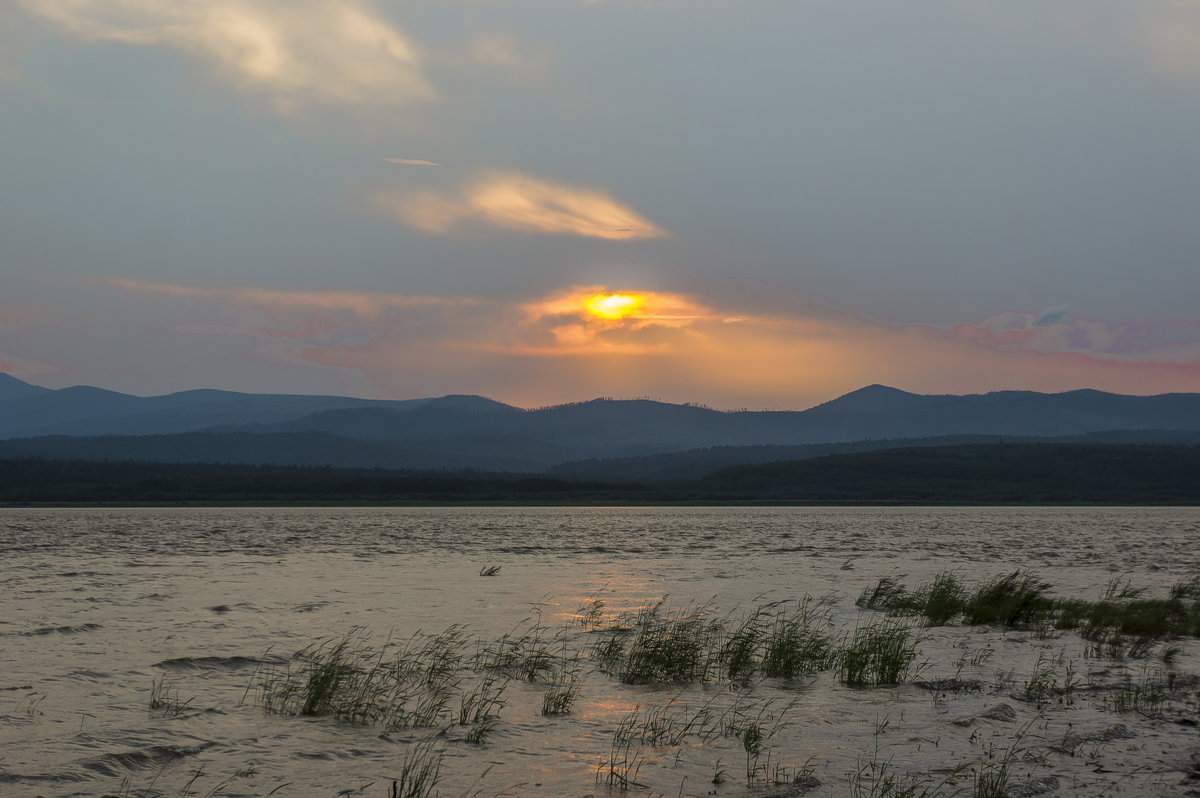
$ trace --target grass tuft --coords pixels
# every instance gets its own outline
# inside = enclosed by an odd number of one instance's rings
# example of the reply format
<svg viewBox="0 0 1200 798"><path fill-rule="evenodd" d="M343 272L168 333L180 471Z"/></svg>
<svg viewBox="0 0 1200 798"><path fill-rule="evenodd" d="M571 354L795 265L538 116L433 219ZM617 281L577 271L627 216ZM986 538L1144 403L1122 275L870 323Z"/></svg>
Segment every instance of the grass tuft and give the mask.
<svg viewBox="0 0 1200 798"><path fill-rule="evenodd" d="M913 665L917 654L916 647L910 629L894 621L883 621L869 624L856 630L854 638L850 645L842 651L839 661L839 679L848 686L857 687L900 684L908 680L914 671Z"/></svg>

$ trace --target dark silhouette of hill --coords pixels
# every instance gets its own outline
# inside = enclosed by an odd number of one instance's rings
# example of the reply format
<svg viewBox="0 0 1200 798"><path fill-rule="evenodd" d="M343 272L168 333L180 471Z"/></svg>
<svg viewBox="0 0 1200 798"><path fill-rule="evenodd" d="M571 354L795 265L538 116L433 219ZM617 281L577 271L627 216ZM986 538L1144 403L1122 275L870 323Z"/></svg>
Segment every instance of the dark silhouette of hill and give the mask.
<svg viewBox="0 0 1200 798"><path fill-rule="evenodd" d="M557 475L613 479L623 467L645 479L689 479L729 465L885 448L920 439L926 445L1009 439L1056 438L1123 431L1123 442L1153 442L1173 433L1200 431L1200 394L1124 396L1088 390L1051 394L1011 391L965 396L922 396L875 384L804 411L730 412L644 400L623 401L604 399L532 410L521 409L473 395L384 402L340 397L241 394L207 389L153 397L137 397L83 386L52 391L9 378L0 381L0 438L9 438L0 449L13 455L206 462L268 463L401 468L470 468L533 472L559 467ZM142 439L157 435L174 435L169 439Z"/></svg>
<svg viewBox="0 0 1200 798"><path fill-rule="evenodd" d="M561 479L527 475L269 465L70 461L36 458L0 459L0 503L264 503L351 504L374 503L522 503L645 504L683 503L784 504L1059 504L1194 505L1200 503L1200 446L1169 446L1078 444L983 444L979 445L905 448L731 468L695 481L654 485Z"/></svg>
<svg viewBox="0 0 1200 798"><path fill-rule="evenodd" d="M139 397L87 386L77 386L55 390L30 385L7 375L0 376L0 438L27 437L42 435L141 435L193 431L212 427L278 423L327 409L385 407L396 409L420 405L427 400L388 401L326 396L251 394L205 389L188 391L153 397Z"/></svg>
<svg viewBox="0 0 1200 798"><path fill-rule="evenodd" d="M48 393L50 389L26 383L5 373L0 373L0 403L17 399L21 399Z"/></svg>
<svg viewBox="0 0 1200 798"><path fill-rule="evenodd" d="M1114 430L1081 435L1040 438L1035 436L961 435L913 439L909 438L788 446L735 446L709 447L655 455L617 458L594 458L565 462L546 470L547 475L565 479L632 480L650 483L695 480L719 470L737 466L816 458L836 454L852 454L899 448L955 446L1004 443L1121 444L1200 445L1200 431Z"/></svg>
<svg viewBox="0 0 1200 798"><path fill-rule="evenodd" d="M806 503L967 504L1192 504L1200 501L1200 446L1177 446L1082 444L1002 444L888 449L875 452L737 467L714 472L697 483L700 492L712 497Z"/></svg>
<svg viewBox="0 0 1200 798"><path fill-rule="evenodd" d="M320 432L279 433L217 432L196 432L165 435L76 437L68 436L47 436L0 441L0 458L33 458L98 461L133 461L169 463L214 463L251 465L326 466L341 468L371 468L433 470L476 469L500 472L528 472L541 470L515 456L498 456L494 458L475 452L466 457L450 451L353 439Z"/></svg>

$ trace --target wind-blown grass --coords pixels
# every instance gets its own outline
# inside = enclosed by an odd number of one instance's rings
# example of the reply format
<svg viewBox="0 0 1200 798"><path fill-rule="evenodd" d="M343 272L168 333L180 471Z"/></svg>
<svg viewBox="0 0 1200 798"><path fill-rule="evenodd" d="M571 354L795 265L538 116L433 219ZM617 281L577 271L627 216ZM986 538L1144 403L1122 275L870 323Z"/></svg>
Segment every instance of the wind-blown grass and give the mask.
<svg viewBox="0 0 1200 798"><path fill-rule="evenodd" d="M853 640L848 647L841 652L839 659L839 679L848 686L858 687L901 684L913 674L917 650L910 629L894 621L882 621L869 624L856 630Z"/></svg>
<svg viewBox="0 0 1200 798"><path fill-rule="evenodd" d="M623 614L602 614L600 598L554 622L539 609L499 636L484 637L462 626L377 644L363 628L315 644L296 654L287 666L256 674L257 703L274 713L330 718L385 730L433 728L440 746L489 744L494 733L507 736L500 716L514 692L540 702L542 722L575 729L572 713L585 723L594 723L578 696L598 678L639 704L608 726L610 736L589 753L598 783L620 790L648 787L673 756L696 763L702 749L715 747L732 766L725 770L717 758L714 780L744 769L747 788L813 779L817 764L793 765L776 732L793 721L800 699L789 702L787 692L808 687L788 681L814 678L834 693L911 683L923 667L921 646L945 637L922 627L958 623L1033 630L1074 629L1096 651L1132 656L1141 643L1187 632L1200 598L1196 580L1179 583L1167 598L1154 599L1128 583L1113 582L1096 601L1056 598L1046 584L1018 572L968 586L948 572L911 591L895 578L882 580L859 597L863 611L854 626L834 624L835 612L826 600L768 601L723 613L714 601L673 605L666 598ZM1122 666L1091 670L1084 690L1074 662L1048 644L1046 653L995 687L1026 712L1047 712L1052 705L1086 701L1110 711L1155 716L1194 712L1173 665L1177 649L1163 652L1164 668L1119 683L1096 681L1096 673L1120 673ZM851 795L960 795L964 769L942 779L899 771L877 747L874 758L860 758L850 784ZM444 750L425 744L409 747L395 794L423 798L436 794ZM1006 750L993 747L972 771L976 796L1002 795L1027 765L1015 759L1016 742ZM987 644L962 651L952 683L968 665L975 669L998 652ZM982 681L973 680L973 691L987 690Z"/></svg>
<svg viewBox="0 0 1200 798"><path fill-rule="evenodd" d="M1047 584L1019 571L987 581L970 592L950 573L939 574L932 583L910 592L896 577L885 577L863 591L857 602L860 607L884 611L895 617L919 617L928 625L944 625L959 617L968 625L988 625L1056 631L1074 630L1091 645L1088 651L1095 656L1143 658L1150 655L1160 642L1178 636L1200 636L1200 577L1175 584L1166 598L1146 598L1144 588L1133 587L1127 580L1113 579L1097 601L1054 598Z"/></svg>
<svg viewBox="0 0 1200 798"><path fill-rule="evenodd" d="M769 602L738 616L717 617L712 603L674 608L667 606L665 599L631 616L618 617L612 627L602 631L591 652L602 668L627 684L687 684L725 681L746 684L756 677L798 678L832 668L837 658L837 643L824 602L805 599L799 602Z"/></svg>
<svg viewBox="0 0 1200 798"><path fill-rule="evenodd" d="M286 668L258 672L255 684L260 705L274 713L307 716L330 716L349 723L381 726L388 730L433 727L450 719L450 702L461 690L459 671L466 658L467 637L462 627L453 627L438 635L417 633L399 648L388 643L376 648L365 629L355 628L341 638L321 642L300 651ZM485 682L484 693L462 693L460 715L478 716L501 705L495 683Z"/></svg>

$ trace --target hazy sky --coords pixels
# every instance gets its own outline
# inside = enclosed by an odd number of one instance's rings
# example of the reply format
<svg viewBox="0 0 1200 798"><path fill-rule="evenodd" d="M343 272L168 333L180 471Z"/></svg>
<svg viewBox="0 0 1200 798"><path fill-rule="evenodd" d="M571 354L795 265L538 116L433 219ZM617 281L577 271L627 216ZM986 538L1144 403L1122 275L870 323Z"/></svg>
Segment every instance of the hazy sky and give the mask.
<svg viewBox="0 0 1200 798"><path fill-rule="evenodd" d="M401 398L472 392L526 407L609 396L700 402L723 408L803 408L874 382L923 393L1094 388L1133 394L1200 389L1200 0L129 0L0 0L0 370L51 388L85 383L142 395L205 387L258 392L329 393Z"/></svg>

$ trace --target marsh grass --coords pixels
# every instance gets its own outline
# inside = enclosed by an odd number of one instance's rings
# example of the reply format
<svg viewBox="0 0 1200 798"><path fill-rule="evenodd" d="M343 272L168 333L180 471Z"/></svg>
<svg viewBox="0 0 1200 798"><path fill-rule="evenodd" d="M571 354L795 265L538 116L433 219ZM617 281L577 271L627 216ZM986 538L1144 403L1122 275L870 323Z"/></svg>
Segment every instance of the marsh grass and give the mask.
<svg viewBox="0 0 1200 798"><path fill-rule="evenodd" d="M791 679L803 676L810 676L833 667L838 655L838 643L831 630L832 626L828 613L828 602L812 602L807 598L800 601L795 611L785 614L776 615L769 633L763 643L761 659L761 671L764 676Z"/></svg>
<svg viewBox="0 0 1200 798"><path fill-rule="evenodd" d="M732 682L745 683L757 673L759 664L759 654L771 628L773 615L778 604L767 604L758 607L723 630L716 659L722 677Z"/></svg>
<svg viewBox="0 0 1200 798"><path fill-rule="evenodd" d="M904 577L885 576L878 579L875 585L865 588L856 601L856 606L864 609L879 610L886 610L900 615L911 606L911 595L899 580Z"/></svg>
<svg viewBox="0 0 1200 798"><path fill-rule="evenodd" d="M582 603L576 613L577 622L586 630L593 630L602 626L605 619L605 612L606 602L597 596Z"/></svg>
<svg viewBox="0 0 1200 798"><path fill-rule="evenodd" d="M498 639L482 648L473 658L472 668L503 671L522 681L532 682L553 681L574 667L581 654L572 648L567 637L568 630L564 628L549 629L543 625L540 613L535 613Z"/></svg>
<svg viewBox="0 0 1200 798"><path fill-rule="evenodd" d="M764 603L745 613L717 616L711 603L670 608L664 599L631 615L619 616L609 628L599 630L590 654L604 672L614 675L623 683L634 685L710 683L716 681L747 685L759 677L798 678L832 668L838 658L838 640L833 633L826 599Z"/></svg>
<svg viewBox="0 0 1200 798"><path fill-rule="evenodd" d="M628 790L632 788L646 788L648 785L638 781L638 775L645 759L643 749L640 745L635 747L630 739L617 734L613 738L608 756L602 759L597 768L596 780L610 787L616 787L622 790Z"/></svg>
<svg viewBox="0 0 1200 798"><path fill-rule="evenodd" d="M570 714L579 692L579 682L573 678L563 683L552 686L548 691L543 694L541 714L545 716L562 715Z"/></svg>
<svg viewBox="0 0 1200 798"><path fill-rule="evenodd" d="M488 677L464 691L462 668L466 660L468 638L463 627L455 626L438 635L418 632L400 646L387 642L377 648L364 628L354 628L343 637L318 643L300 651L286 667L257 672L253 681L261 707L273 713L306 716L329 716L348 723L380 726L389 731L404 728L430 728L453 720L450 708L455 695L459 697L459 719L471 723L496 712L504 704L500 698L505 682Z"/></svg>
<svg viewBox="0 0 1200 798"><path fill-rule="evenodd" d="M169 716L175 717L181 715L189 710L194 697L181 701L177 688L167 683L165 675L160 675L152 683L149 706L152 711L157 711Z"/></svg>
<svg viewBox="0 0 1200 798"><path fill-rule="evenodd" d="M433 795L441 775L444 753L435 747L434 741L430 738L411 745L407 750L403 759L399 776L392 780L389 798L428 798Z"/></svg>
<svg viewBox="0 0 1200 798"><path fill-rule="evenodd" d="M1144 667L1136 681L1131 674L1126 673L1120 686L1105 699L1116 713L1134 712L1147 716L1158 716L1168 704L1170 695L1167 683L1162 674Z"/></svg>
<svg viewBox="0 0 1200 798"><path fill-rule="evenodd" d="M838 659L839 678L846 686L859 687L902 684L915 674L914 662L917 655L916 644L910 628L892 620L872 622L855 630L853 640L841 653Z"/></svg>
<svg viewBox="0 0 1200 798"><path fill-rule="evenodd" d="M939 781L927 776L897 770L894 766L892 757L884 757L880 743L881 730L876 730L873 754L869 757L860 757L856 769L851 775L849 781L849 795L853 798L937 798L941 796L956 795L960 792L954 785L960 771L956 771Z"/></svg>
<svg viewBox="0 0 1200 798"><path fill-rule="evenodd" d="M1054 700L1067 705L1074 704L1074 694L1080 683L1081 679L1075 670L1073 661L1068 658L1060 651L1051 655L1041 651L1028 679L1024 683L1021 696L1027 701L1043 704L1048 701Z"/></svg>
<svg viewBox="0 0 1200 798"><path fill-rule="evenodd" d="M1001 751L990 742L985 749L985 757L981 766L973 771L972 784L972 798L1005 798L1010 795L1010 783L1013 773L1013 766L1019 755L1026 750L1023 741L1028 733L1033 721L1031 720L1018 730L1007 747Z"/></svg>
<svg viewBox="0 0 1200 798"><path fill-rule="evenodd" d="M1048 595L1049 585L1036 580L1029 575L1018 571L1006 576L996 578L979 587L974 593L966 597L962 609L966 622L971 625L988 624L1010 627L1035 625L1051 614L1053 603Z"/></svg>
<svg viewBox="0 0 1200 798"><path fill-rule="evenodd" d="M664 599L642 610L633 620L631 634L618 664L617 676L621 682L632 685L700 683L710 681L715 675L719 658L717 645L721 642L722 623L711 617L714 609L712 603L678 608L668 608Z"/></svg>
<svg viewBox="0 0 1200 798"><path fill-rule="evenodd" d="M510 680L492 673L486 673L471 690L462 692L459 701L458 723L463 726L478 724L496 718L505 705L503 694Z"/></svg>
<svg viewBox="0 0 1200 798"><path fill-rule="evenodd" d="M1150 656L1161 642L1175 636L1200 636L1200 577L1175 583L1167 598L1147 598L1145 589L1118 577L1108 582L1097 601L1053 598L1049 585L1019 571L989 580L970 591L950 572L938 573L933 582L910 591L894 577L885 577L863 591L856 603L863 608L884 611L894 617L919 617L928 626L946 625L960 616L967 625L990 625L1034 630L1041 638L1051 638L1064 631L1073 630L1090 643L1089 655L1113 658L1142 658Z"/></svg>
<svg viewBox="0 0 1200 798"><path fill-rule="evenodd" d="M918 592L918 614L922 616L927 626L940 626L948 624L951 620L964 612L966 601L966 593L958 579L952 572L942 572L937 575L932 584Z"/></svg>
<svg viewBox="0 0 1200 798"><path fill-rule="evenodd" d="M721 614L713 601L672 606L667 597L626 613L608 615L598 597L549 625L539 609L498 637L484 638L457 624L438 634L419 632L403 641L375 643L361 627L298 652L287 665L256 673L253 682L259 704L272 713L326 717L393 730L440 727L439 740L480 745L497 732L507 687L516 682L540 684L541 716L570 715L590 674L603 674L617 685L636 686L637 696L661 696L664 687L676 687L674 697L638 706L620 719L603 756L597 747L596 781L616 790L645 789L644 765L669 766L672 747L676 760L710 744L742 761L747 788L815 782L811 762L799 767L782 760L773 739L793 719L797 701L764 700L764 691L794 690L803 686L776 682L763 687L765 679L789 680L830 671L842 685L853 689L902 684L918 678L922 627L961 621L1042 629L1072 628L1106 655L1136 656L1142 647L1182 629L1195 610L1194 581L1179 584L1168 599L1151 599L1126 582L1113 580L1096 602L1053 599L1046 585L1016 572L970 588L945 572L912 592L894 579L882 580L859 597L859 605L888 613L888 618L863 613L854 629L835 626L829 600L771 601ZM880 748L877 729L874 755L860 758L849 784L853 796L933 796L963 793L952 784L965 770L944 779L898 771ZM998 671L996 689L1038 706L1075 701L1080 680L1074 665L1061 651L1042 654L1019 687L1013 671ZM1176 672L1165 683L1163 674L1144 669L1141 678L1088 687L1087 697L1113 711L1156 715L1170 704ZM436 795L443 754L427 741L410 747L393 788L398 797ZM976 764L972 792L979 798L1011 794L1013 763L1021 749L1016 739L1007 749L989 748ZM936 689L984 689L982 683L958 680L965 667L980 668L996 654L993 646L971 647L964 636L953 679L938 680ZM165 710L178 695L160 679L154 691ZM718 758L714 778L729 776ZM1169 669L1179 654L1162 651Z"/></svg>

